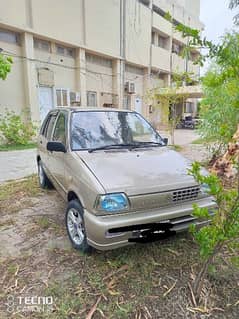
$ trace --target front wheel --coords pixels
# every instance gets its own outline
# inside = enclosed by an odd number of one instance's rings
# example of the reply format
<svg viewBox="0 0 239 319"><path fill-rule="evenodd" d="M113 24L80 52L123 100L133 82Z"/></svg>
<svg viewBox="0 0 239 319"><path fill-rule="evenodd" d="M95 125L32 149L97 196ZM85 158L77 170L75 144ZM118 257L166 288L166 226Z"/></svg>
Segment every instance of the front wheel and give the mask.
<svg viewBox="0 0 239 319"><path fill-rule="evenodd" d="M71 241L74 248L83 252L90 252L92 248L91 247L88 243L85 228L83 213L83 209L78 200L73 200L69 202L66 212L66 219L65 217L67 231L70 241Z"/></svg>

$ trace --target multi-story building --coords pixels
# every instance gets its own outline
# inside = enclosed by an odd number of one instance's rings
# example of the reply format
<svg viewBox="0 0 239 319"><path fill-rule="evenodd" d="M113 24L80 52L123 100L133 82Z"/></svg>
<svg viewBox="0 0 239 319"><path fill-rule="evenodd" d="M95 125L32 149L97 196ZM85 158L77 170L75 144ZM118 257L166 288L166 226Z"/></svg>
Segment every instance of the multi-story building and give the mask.
<svg viewBox="0 0 239 319"><path fill-rule="evenodd" d="M2 54L12 56L14 61L11 72L5 81L0 81L0 112L7 108L16 112L28 114L35 123L43 119L48 110L55 106L72 105L107 107L113 106L122 108L135 109L149 118L150 109L144 99L148 89L157 86L169 86L172 72L192 71L197 77L200 68L192 64L198 53L196 50L187 61L179 55L187 40L173 30L173 24L164 18L167 11L171 13L174 23L181 22L194 28L201 29L202 25L199 20L200 6L200 0L67 0L10 0L6 1L0 0L0 50Z"/></svg>

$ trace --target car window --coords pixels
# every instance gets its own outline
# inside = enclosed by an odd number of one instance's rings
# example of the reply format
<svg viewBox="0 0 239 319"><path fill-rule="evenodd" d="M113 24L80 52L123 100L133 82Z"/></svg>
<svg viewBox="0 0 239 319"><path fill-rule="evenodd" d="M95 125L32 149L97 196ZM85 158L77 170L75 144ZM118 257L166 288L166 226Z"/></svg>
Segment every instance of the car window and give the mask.
<svg viewBox="0 0 239 319"><path fill-rule="evenodd" d="M46 134L48 126L50 119L51 116L49 114L46 119L44 121L42 125L40 130L40 134L46 137Z"/></svg>
<svg viewBox="0 0 239 319"><path fill-rule="evenodd" d="M46 131L44 135L47 139L47 140L51 140L52 132L54 125L54 124L56 120L57 114L52 114L51 116L50 114L49 122L48 122Z"/></svg>
<svg viewBox="0 0 239 319"><path fill-rule="evenodd" d="M62 142L65 146L66 144L66 115L62 113L61 113L58 118L56 123L53 135L53 141L55 141Z"/></svg>

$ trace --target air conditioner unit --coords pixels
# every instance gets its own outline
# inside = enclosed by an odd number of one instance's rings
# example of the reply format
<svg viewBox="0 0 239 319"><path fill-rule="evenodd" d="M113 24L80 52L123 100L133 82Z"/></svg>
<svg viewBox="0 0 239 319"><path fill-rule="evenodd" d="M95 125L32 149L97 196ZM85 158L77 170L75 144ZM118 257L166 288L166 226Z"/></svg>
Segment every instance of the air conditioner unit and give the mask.
<svg viewBox="0 0 239 319"><path fill-rule="evenodd" d="M126 87L125 88L127 92L127 93L131 94L135 93L136 89L135 91L135 83L133 82L128 81L127 83L126 81Z"/></svg>

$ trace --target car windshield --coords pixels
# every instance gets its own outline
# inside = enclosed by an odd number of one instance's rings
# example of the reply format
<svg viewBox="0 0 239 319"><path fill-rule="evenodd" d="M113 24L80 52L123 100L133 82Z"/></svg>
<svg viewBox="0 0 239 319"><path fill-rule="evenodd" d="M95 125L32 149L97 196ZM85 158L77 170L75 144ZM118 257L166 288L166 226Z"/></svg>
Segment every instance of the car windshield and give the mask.
<svg viewBox="0 0 239 319"><path fill-rule="evenodd" d="M79 112L73 112L71 120L71 146L72 150L90 150L113 146L120 146L124 147L132 145L152 145L152 144L164 146L162 139L159 135L144 118L137 113L132 112L104 111L81 111Z"/></svg>

